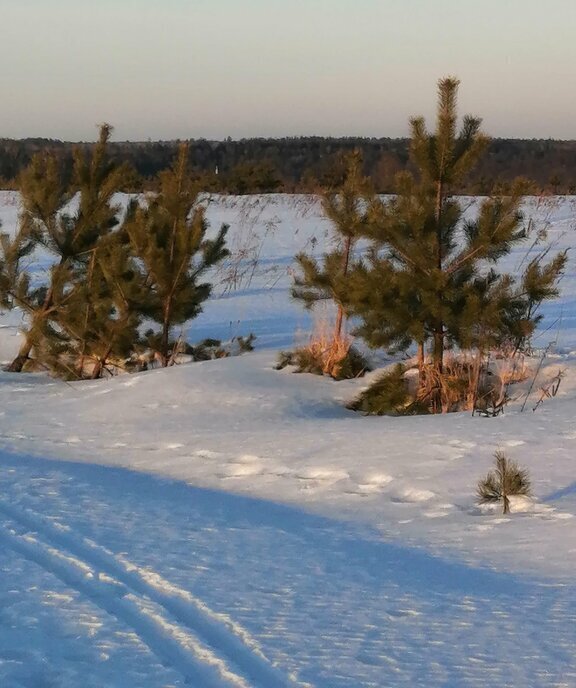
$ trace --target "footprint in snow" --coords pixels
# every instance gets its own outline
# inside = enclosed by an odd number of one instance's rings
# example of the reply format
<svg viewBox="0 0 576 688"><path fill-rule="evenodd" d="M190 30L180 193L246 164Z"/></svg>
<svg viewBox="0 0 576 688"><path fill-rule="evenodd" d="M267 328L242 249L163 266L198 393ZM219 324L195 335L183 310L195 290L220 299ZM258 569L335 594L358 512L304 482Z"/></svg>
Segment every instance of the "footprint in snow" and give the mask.
<svg viewBox="0 0 576 688"><path fill-rule="evenodd" d="M452 440L443 444L435 443L429 444L428 448L433 461L454 461L462 458L469 451L476 446L474 443L464 442L457 440Z"/></svg>
<svg viewBox="0 0 576 688"><path fill-rule="evenodd" d="M308 480L334 482L344 479L349 479L350 477L349 473L344 470L325 468L313 468L306 469L295 475L296 478L300 480Z"/></svg>
<svg viewBox="0 0 576 688"><path fill-rule="evenodd" d="M299 489L303 491L326 489L339 482L345 480L349 480L350 476L348 472L343 470L326 468L315 468L314 467L297 472L293 477L300 482Z"/></svg>
<svg viewBox="0 0 576 688"><path fill-rule="evenodd" d="M261 462L262 460L261 458L255 455L249 454L244 454L233 460L228 463L244 464L248 464L257 462Z"/></svg>
<svg viewBox="0 0 576 688"><path fill-rule="evenodd" d="M508 447L513 447L520 446L525 444L525 441L517 439L510 439L505 441L501 444Z"/></svg>
<svg viewBox="0 0 576 688"><path fill-rule="evenodd" d="M456 507L452 504L439 504L436 509L434 509L427 511L422 514L427 518L431 519L442 518L448 516L451 510Z"/></svg>
<svg viewBox="0 0 576 688"><path fill-rule="evenodd" d="M410 487L399 491L392 497L392 501L402 503L417 503L429 501L437 495L429 490Z"/></svg>
<svg viewBox="0 0 576 688"><path fill-rule="evenodd" d="M202 449L194 452L194 455L203 458L213 459L217 459L221 457L223 455L220 453L216 452L206 449Z"/></svg>
<svg viewBox="0 0 576 688"><path fill-rule="evenodd" d="M468 450L475 448L477 445L475 442L467 441L457 439L453 439L448 441L448 445Z"/></svg>
<svg viewBox="0 0 576 688"><path fill-rule="evenodd" d="M356 494L362 496L366 496L379 493L395 479L391 476L385 473L374 473L363 476L360 476L355 482L355 490L348 490L349 494Z"/></svg>
<svg viewBox="0 0 576 688"><path fill-rule="evenodd" d="M131 376L131 377L121 384L125 387L129 387L133 386L137 384L141 381L141 378L135 376Z"/></svg>
<svg viewBox="0 0 576 688"><path fill-rule="evenodd" d="M219 477L223 479L232 478L243 478L262 474L266 471L263 466L255 464L231 463L224 467L223 472L219 473Z"/></svg>

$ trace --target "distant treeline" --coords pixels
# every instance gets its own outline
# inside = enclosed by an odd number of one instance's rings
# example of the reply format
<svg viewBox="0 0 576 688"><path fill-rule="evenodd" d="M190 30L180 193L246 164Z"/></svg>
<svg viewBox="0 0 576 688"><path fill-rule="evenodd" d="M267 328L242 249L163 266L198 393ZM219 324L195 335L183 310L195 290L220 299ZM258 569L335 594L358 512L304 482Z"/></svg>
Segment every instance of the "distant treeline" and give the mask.
<svg viewBox="0 0 576 688"><path fill-rule="evenodd" d="M295 137L278 139L259 138L221 141L191 140L190 159L193 170L205 189L236 194L278 192L312 192L337 182L343 171L338 161L343 153L355 149L363 151L364 173L372 179L375 189L381 193L393 192L395 174L408 167L408 139ZM517 177L524 177L533 182L535 192L576 194L576 141L501 139L493 139L483 160L458 191L471 194L486 194L497 190L505 191L510 182ZM126 163L125 191L133 191L155 188L157 172L170 167L177 152L178 141L117 142L110 144L110 153L118 161ZM79 144L39 138L18 140L0 139L0 186L4 188L14 187L17 176L28 164L35 153L44 149L55 151L61 156L66 171L71 174L73 149L79 146L89 148L96 144Z"/></svg>

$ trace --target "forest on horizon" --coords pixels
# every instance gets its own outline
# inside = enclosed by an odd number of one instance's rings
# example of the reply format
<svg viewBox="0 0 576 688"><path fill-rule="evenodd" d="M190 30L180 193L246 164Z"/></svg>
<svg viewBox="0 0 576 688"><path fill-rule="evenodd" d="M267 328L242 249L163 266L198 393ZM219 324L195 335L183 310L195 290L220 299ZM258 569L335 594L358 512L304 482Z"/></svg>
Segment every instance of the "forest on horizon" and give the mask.
<svg viewBox="0 0 576 688"><path fill-rule="evenodd" d="M312 136L308 137L230 139L214 141L204 139L190 140L190 163L196 179L208 191L237 194L282 192L293 193L312 193L339 183L343 168L337 162L347 152L356 149L362 151L364 171L378 193L393 193L395 174L409 167L409 139L348 137L342 138ZM482 195L497 191L505 192L514 178L525 177L532 183L534 193L576 194L576 140L565 141L549 139L495 139L491 140L485 156L476 168L456 191L465 194ZM158 171L169 168L176 156L179 141L110 142L110 155L119 163L126 163L125 191L153 190ZM33 155L42 150L51 150L61 157L67 173L72 174L73 150L78 147L91 149L95 143L73 143L44 138L10 139L0 139L0 188L15 188L17 176L30 162Z"/></svg>

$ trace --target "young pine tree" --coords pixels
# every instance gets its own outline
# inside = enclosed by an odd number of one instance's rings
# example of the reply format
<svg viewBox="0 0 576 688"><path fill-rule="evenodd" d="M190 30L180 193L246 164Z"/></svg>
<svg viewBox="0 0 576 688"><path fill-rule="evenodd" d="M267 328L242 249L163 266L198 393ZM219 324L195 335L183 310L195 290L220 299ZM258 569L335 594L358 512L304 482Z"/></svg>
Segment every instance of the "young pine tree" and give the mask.
<svg viewBox="0 0 576 688"><path fill-rule="evenodd" d="M501 502L504 514L510 513L510 496L531 496L531 485L528 471L519 467L517 463L507 458L503 452L497 451L495 455L495 469L489 472L485 478L478 482L477 497L480 504L494 503Z"/></svg>
<svg viewBox="0 0 576 688"><path fill-rule="evenodd" d="M109 362L117 366L130 356L139 338L138 328L141 323L141 311L145 293L143 276L134 258L130 255L128 247L122 242L119 233L115 232L101 239L91 252L88 264L72 274L66 286L67 294L54 320L52 336L44 338L42 356L45 365L61 377L76 379L88 377L96 379L102 376Z"/></svg>
<svg viewBox="0 0 576 688"><path fill-rule="evenodd" d="M339 286L348 273L351 262L354 244L366 226L366 207L373 198L368 181L362 174L362 158L359 150L346 155L343 161L344 170L342 182L338 187L325 191L322 195L322 207L325 215L331 223L336 233L337 245L331 252L324 254L321 263L303 253L298 254L296 258L302 273L297 276L292 291L293 297L303 300L308 307L321 300L331 299L336 303L337 309L333 338L334 342L338 342L341 338L345 312L339 293Z"/></svg>
<svg viewBox="0 0 576 688"><path fill-rule="evenodd" d="M118 208L111 199L121 184L123 170L111 162L106 151L112 128L108 125L101 125L99 139L91 155L80 149L75 150L72 184L66 181L57 157L50 153L36 155L20 178L19 186L23 207L18 231L14 240L4 244L3 258L2 289L13 305L17 305L26 313L28 322L23 341L17 356L8 368L12 372L20 372L33 353L48 352L54 348L47 339L52 339L54 345L70 338L56 322L68 306L77 284L86 276L91 259L100 239L108 235L118 223ZM43 282L37 283L23 268L21 258L38 247L48 250L54 261ZM76 193L77 208L75 212L67 212L66 205Z"/></svg>
<svg viewBox="0 0 576 688"><path fill-rule="evenodd" d="M34 253L39 244L48 244L48 237L58 232L62 220L60 213L71 197L63 177L59 162L53 154L47 152L34 155L30 164L21 174L18 180L22 206L17 232L12 240L5 236L2 243L2 295L8 306L21 308L26 317L27 325L23 331L23 340L17 355L7 369L11 372L20 372L28 360L33 349L38 343L46 321L55 310L54 284L60 280L65 272L67 257L62 254L51 268L46 280L42 282L33 281L21 259Z"/></svg>
<svg viewBox="0 0 576 688"><path fill-rule="evenodd" d="M451 195L473 167L486 147L487 139L480 131L480 119L466 116L458 132L456 106L458 80L447 78L439 81L437 122L434 133L427 132L422 117L411 120L411 159L416 175L403 174L398 177L396 197L389 201L373 198L365 235L372 243L365 258L354 265L347 278L341 282L342 299L348 311L360 319L359 333L373 346L402 349L415 342L419 347L421 389L426 387L427 375L438 382L443 378L446 347L452 345L485 347L509 330L513 306L526 302L511 276L499 274L493 266L525 237L520 210L521 188L517 187L509 197L488 198L481 205L476 218L464 220L462 206ZM432 384L429 400L432 412L448 410L442 399L442 383ZM559 257L539 273L551 284L558 278L565 260ZM427 345L432 362L431 371L424 365L424 350Z"/></svg>
<svg viewBox="0 0 576 688"><path fill-rule="evenodd" d="M172 169L160 173L159 194L150 197L145 206L135 202L131 205L123 230L132 252L142 264L147 292L143 313L160 324L160 331L155 339L164 367L170 364L171 337L174 326L181 324L195 317L201 312L203 302L210 296L212 284L200 281L211 267L228 255L225 245L227 226L223 225L214 239L206 239L208 226L203 207L198 204L197 192L190 178L188 170L188 145L182 144Z"/></svg>

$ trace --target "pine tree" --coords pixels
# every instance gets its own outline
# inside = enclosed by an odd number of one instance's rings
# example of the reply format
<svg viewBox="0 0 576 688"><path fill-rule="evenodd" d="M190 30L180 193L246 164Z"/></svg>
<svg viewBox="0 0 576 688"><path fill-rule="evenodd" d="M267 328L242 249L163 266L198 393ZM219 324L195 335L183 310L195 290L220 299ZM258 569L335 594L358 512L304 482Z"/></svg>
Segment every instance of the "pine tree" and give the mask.
<svg viewBox="0 0 576 688"><path fill-rule="evenodd" d="M364 232L371 244L365 258L354 265L347 279L340 282L340 297L350 313L361 319L357 332L373 346L402 349L414 342L420 347L420 386L425 387L427 373L438 382L443 377L445 349L453 345L484 348L509 332L515 317L534 324L534 312L526 312L527 296L509 275L500 275L493 266L526 236L520 211L522 186L515 187L509 196L488 198L481 203L476 219L464 220L461 204L450 195L472 169L486 146L488 140L480 131L480 119L467 116L457 133L456 100L458 81L449 77L439 81L437 122L435 133L427 133L422 117L411 120L411 160L417 175L403 174L397 178L397 196L388 202L374 197L369 210L369 221ZM565 257L559 256L548 265L532 271L531 277L549 296L564 265ZM435 382L429 402L433 411L448 410L442 405L441 384ZM433 365L429 373L424 365L424 347L428 344Z"/></svg>
<svg viewBox="0 0 576 688"><path fill-rule="evenodd" d="M337 236L337 247L332 251L323 255L321 263L302 252L295 257L301 269L301 275L297 276L292 291L293 297L303 300L308 307L321 300L331 299L336 302L337 312L333 338L336 343L341 337L344 318L344 309L342 301L339 297L339 285L348 273L352 258L354 244L366 226L366 207L373 197L368 181L362 174L362 158L359 151L354 151L343 158L343 179L339 185L322 193L322 206L324 214L332 224Z"/></svg>
<svg viewBox="0 0 576 688"><path fill-rule="evenodd" d="M113 195L121 184L123 170L108 158L107 147L112 128L105 124L100 127L99 139L91 155L80 149L75 150L72 184L65 180L57 157L51 153L38 154L21 176L19 185L23 206L18 233L13 241L4 245L3 290L12 301L27 313L28 325L18 355L8 369L14 372L21 371L33 350L44 353L61 347L70 337L56 321L63 316L76 292L75 288L87 273L93 254L102 238L107 236L118 223L119 208L113 203ZM55 260L44 283L37 285L21 267L21 257L39 246L49 252ZM68 212L67 205L75 194L77 206L76 212Z"/></svg>
<svg viewBox="0 0 576 688"><path fill-rule="evenodd" d="M224 244L227 226L223 225L214 239L205 238L208 227L204 209L198 202L198 194L188 172L188 145L182 144L172 169L160 173L160 189L158 194L149 198L145 205L136 202L132 203L123 229L132 252L143 265L147 292L144 314L161 325L157 336L151 338L156 342L164 367L170 364L171 335L174 327L195 317L201 312L203 302L210 296L212 284L199 281L210 268L229 254Z"/></svg>
<svg viewBox="0 0 576 688"><path fill-rule="evenodd" d="M141 323L141 313L145 295L143 276L135 260L129 253L129 247L122 242L119 232L115 232L101 239L91 252L89 262L73 273L66 286L67 292L63 303L52 323L53 332L43 340L42 360L50 369L61 377L76 379L87 377L94 379L101 377L110 361L117 367L132 354L139 337L138 329Z"/></svg>
<svg viewBox="0 0 576 688"><path fill-rule="evenodd" d="M55 306L53 285L59 281L65 271L66 258L61 255L59 261L51 267L47 280L38 284L25 269L22 263L24 257L33 253L40 244L46 245L48 236L57 232L62 219L60 214L71 197L62 176L58 160L55 155L47 152L34 155L30 164L19 177L19 187L23 209L19 217L18 229L13 239L4 236L2 247L2 289L3 297L11 307L18 307L26 314L27 326L23 333L23 340L16 357L7 368L10 372L20 372L30 357L31 350L38 344L46 320L54 310Z"/></svg>

